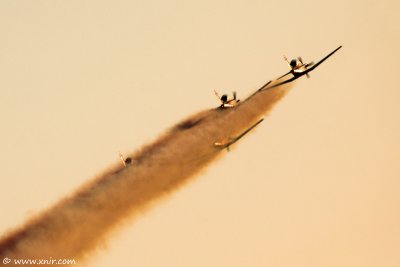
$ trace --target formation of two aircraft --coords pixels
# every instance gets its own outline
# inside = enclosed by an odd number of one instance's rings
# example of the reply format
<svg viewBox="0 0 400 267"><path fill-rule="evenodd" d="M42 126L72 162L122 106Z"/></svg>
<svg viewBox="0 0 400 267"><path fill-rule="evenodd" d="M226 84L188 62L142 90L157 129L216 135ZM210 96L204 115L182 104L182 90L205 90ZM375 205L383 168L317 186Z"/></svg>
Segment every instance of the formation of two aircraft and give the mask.
<svg viewBox="0 0 400 267"><path fill-rule="evenodd" d="M308 63L304 63L301 57L296 58L298 59L293 59L289 62L285 55L284 58L291 70L276 79L277 83L269 86L272 82L272 80L267 83L258 90L257 92L274 88L293 81L305 75L309 78L309 73L319 66L322 63L331 56L343 46L340 46L334 50L327 55L316 63L312 62ZM261 123L265 119L261 119L254 124L238 136L234 138L229 138L213 143L214 147L220 149L225 149L225 148L229 151L230 146L236 142L253 129ZM215 96L216 95L221 103L221 105L217 108L222 109L234 108L241 100L237 99L236 92L233 92L233 98L229 99L227 94L225 94L220 97L214 89ZM120 157L121 161L125 167L131 164L133 160L129 157L125 159L120 152ZM288 79L281 81L279 80L291 74L293 76Z"/></svg>

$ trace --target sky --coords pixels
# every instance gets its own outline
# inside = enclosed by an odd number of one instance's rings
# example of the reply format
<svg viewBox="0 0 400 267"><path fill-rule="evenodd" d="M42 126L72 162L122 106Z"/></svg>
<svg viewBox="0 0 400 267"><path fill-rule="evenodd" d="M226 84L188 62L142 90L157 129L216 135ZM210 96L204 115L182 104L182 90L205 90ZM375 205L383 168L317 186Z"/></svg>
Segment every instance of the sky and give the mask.
<svg viewBox="0 0 400 267"><path fill-rule="evenodd" d="M188 115L218 105L213 89L225 94L236 90L239 98L245 98L265 82L288 71L282 56L301 56L306 61L316 61L341 44L342 49L313 72L310 79L301 78L254 133L242 139L236 148L209 167L188 184L135 219L127 219L86 262L87 266L133 265L152 266L398 266L400 262L400 203L400 130L399 83L396 79L396 64L400 59L400 20L397 15L399 4L395 1L278 2L272 1L145 1L40 1L2 1L0 5L0 74L0 167L3 172L0 179L1 233L19 226L28 219L56 203L119 160L117 152L128 153L155 139L166 129Z"/></svg>

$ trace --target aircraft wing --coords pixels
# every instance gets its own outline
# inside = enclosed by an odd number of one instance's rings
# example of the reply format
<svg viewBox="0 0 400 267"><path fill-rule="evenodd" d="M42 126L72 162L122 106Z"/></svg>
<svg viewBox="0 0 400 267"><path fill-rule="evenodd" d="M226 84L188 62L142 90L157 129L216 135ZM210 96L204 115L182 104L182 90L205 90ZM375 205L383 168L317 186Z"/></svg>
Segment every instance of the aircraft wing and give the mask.
<svg viewBox="0 0 400 267"><path fill-rule="evenodd" d="M228 148L228 152L229 150L229 146L235 143L252 130L265 119L262 118L249 128L238 136L234 138L230 141L225 144L221 145L218 145L214 144L214 146L224 149L224 148Z"/></svg>
<svg viewBox="0 0 400 267"><path fill-rule="evenodd" d="M331 56L343 46L340 46L337 48L322 59L315 64L313 65L305 71L303 75L311 71L321 64L322 63Z"/></svg>
<svg viewBox="0 0 400 267"><path fill-rule="evenodd" d="M266 83L255 92L257 92L262 90L269 85L269 84L273 81L271 80Z"/></svg>
<svg viewBox="0 0 400 267"><path fill-rule="evenodd" d="M299 76L295 76L289 79L276 84L270 87L264 89L264 90L266 89L270 89L280 86L284 84L289 83L297 79L303 75L305 74L305 73Z"/></svg>
<svg viewBox="0 0 400 267"><path fill-rule="evenodd" d="M264 119L265 118L262 118L249 128L241 134L235 138L234 139L230 144L232 144L236 142L240 139L245 135L248 133L261 123Z"/></svg>
<svg viewBox="0 0 400 267"><path fill-rule="evenodd" d="M276 79L278 80L292 73L292 70L290 70L290 71L286 73L278 78Z"/></svg>

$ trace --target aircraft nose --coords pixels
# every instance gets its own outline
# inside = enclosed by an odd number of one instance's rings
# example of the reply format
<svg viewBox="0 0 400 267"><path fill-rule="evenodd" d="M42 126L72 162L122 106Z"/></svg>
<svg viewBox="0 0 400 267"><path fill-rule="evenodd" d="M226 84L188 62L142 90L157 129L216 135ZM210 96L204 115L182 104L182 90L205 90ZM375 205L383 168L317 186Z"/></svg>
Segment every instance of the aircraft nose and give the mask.
<svg viewBox="0 0 400 267"><path fill-rule="evenodd" d="M290 63L290 66L294 68L297 64L297 60L296 59L292 59Z"/></svg>

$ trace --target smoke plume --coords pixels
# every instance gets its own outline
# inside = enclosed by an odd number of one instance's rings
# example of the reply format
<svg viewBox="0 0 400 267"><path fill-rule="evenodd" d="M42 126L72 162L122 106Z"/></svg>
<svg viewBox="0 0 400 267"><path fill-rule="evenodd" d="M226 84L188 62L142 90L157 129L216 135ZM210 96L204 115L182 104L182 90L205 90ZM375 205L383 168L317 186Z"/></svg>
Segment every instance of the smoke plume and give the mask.
<svg viewBox="0 0 400 267"><path fill-rule="evenodd" d="M220 109L216 108L198 113L180 122L168 130L154 142L143 147L131 155L132 163L125 167L121 164L116 165L86 184L71 195L29 221L19 228L6 234L0 241L0 259L34 258L65 258L81 260L98 245L102 243L107 236L123 219L136 215L155 201L183 184L214 160L226 152L213 146L214 142L239 135L269 111L285 94L289 88L289 84L269 90L258 91L234 108L226 109ZM13 266L12 262L6 266Z"/></svg>

